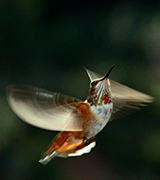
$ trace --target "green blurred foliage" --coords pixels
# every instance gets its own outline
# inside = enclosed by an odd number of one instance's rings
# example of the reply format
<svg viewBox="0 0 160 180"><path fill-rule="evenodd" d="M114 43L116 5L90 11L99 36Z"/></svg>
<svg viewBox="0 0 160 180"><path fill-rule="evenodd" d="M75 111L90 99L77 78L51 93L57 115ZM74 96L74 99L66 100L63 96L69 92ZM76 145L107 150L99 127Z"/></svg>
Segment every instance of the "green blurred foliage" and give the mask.
<svg viewBox="0 0 160 180"><path fill-rule="evenodd" d="M0 78L1 82L0 93L0 179L79 179L101 179L120 180L131 179L159 180L160 174L160 102L160 55L159 51L160 43L160 15L159 11L160 5L158 1L91 1L87 1L26 0L6 0L0 2L0 60ZM65 159L55 158L51 163L44 167L37 162L40 154L50 142L56 133L36 128L26 124L16 117L9 107L5 96L5 92L7 85L17 83L25 83L30 84L50 90L57 91L83 99L87 97L89 81L83 70L83 66L103 75L112 64L117 64L110 78L156 97L155 102L142 110L131 115L109 123L105 129L96 137L97 145L90 154L79 157Z"/></svg>

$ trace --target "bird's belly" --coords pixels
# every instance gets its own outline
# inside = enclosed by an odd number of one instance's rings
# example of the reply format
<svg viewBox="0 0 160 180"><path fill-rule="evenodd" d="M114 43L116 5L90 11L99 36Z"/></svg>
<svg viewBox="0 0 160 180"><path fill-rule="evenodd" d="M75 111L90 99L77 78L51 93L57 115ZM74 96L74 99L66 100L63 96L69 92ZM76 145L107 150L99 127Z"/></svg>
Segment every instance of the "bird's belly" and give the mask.
<svg viewBox="0 0 160 180"><path fill-rule="evenodd" d="M113 109L113 103L111 103L106 105L100 106L91 106L91 112L94 114L95 118L96 119L89 119L87 125L88 123L87 130L88 128L87 138L90 138L94 136L102 130L108 122L111 116Z"/></svg>

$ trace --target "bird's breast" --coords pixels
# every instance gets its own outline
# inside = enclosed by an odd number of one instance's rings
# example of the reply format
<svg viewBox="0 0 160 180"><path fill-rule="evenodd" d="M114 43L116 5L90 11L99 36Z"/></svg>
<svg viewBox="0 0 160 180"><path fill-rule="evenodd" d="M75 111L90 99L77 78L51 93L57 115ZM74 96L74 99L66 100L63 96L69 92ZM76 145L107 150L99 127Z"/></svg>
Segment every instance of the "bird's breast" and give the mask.
<svg viewBox="0 0 160 180"><path fill-rule="evenodd" d="M112 103L102 105L92 106L91 105L91 110L92 112L97 118L99 122L107 121L107 123L110 118L113 110L113 103L111 102Z"/></svg>
<svg viewBox="0 0 160 180"><path fill-rule="evenodd" d="M97 105L98 106L93 105L88 108L88 113L86 114L91 114L84 119L83 124L84 132L86 132L87 136L87 138L90 138L94 136L102 130L108 122L111 116L113 109L113 103L111 102L110 104L106 104L102 105L103 106Z"/></svg>

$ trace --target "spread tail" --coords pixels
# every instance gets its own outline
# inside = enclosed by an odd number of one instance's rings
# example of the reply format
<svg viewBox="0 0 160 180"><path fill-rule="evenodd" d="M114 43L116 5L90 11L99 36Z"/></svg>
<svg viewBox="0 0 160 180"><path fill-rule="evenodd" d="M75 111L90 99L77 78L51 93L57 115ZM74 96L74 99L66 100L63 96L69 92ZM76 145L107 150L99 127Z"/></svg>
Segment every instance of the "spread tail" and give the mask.
<svg viewBox="0 0 160 180"><path fill-rule="evenodd" d="M65 158L73 156L79 156L86 153L89 153L91 150L96 144L96 143L93 138L89 139L85 139L80 136L82 135L74 132L62 132L58 134L57 135L44 153L42 157L39 161L41 163L44 165L45 165L50 162L53 158L57 156L59 157L63 157Z"/></svg>

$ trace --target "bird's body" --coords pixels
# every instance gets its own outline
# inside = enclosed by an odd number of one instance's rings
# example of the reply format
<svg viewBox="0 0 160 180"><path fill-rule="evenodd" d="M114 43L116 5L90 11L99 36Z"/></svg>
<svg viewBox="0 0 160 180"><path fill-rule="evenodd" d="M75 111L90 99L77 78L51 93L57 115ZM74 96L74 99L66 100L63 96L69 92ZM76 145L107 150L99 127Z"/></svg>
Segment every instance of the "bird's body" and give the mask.
<svg viewBox="0 0 160 180"><path fill-rule="evenodd" d="M64 157L75 156L79 156L86 153L89 153L91 150L95 145L96 144L94 140L95 135L97 134L103 129L110 119L113 108L113 103L100 105L95 106L95 105L90 106L87 102L88 101L84 101L86 102L74 104L79 113L82 118L82 126L83 130L79 132L71 132L73 131L66 132L61 132L57 134L53 141L44 153L43 158L39 161L44 164L45 164L49 162L54 156Z"/></svg>
<svg viewBox="0 0 160 180"><path fill-rule="evenodd" d="M152 101L152 97L127 87L118 83L112 81L110 85L108 77L114 66L113 65L105 76L101 78L98 77L98 75L86 69L87 72L91 81L87 98L84 102L78 99L68 96L57 93L55 93L31 86L22 85L18 86L13 85L8 87L7 91L7 95L9 103L14 112L22 119L27 122L38 127L50 130L61 130L53 140L44 153L40 161L43 164L47 164L50 160L56 156L63 157L78 156L90 152L95 145L94 137L105 127L108 122L126 113L126 110L135 109L143 105Z"/></svg>

